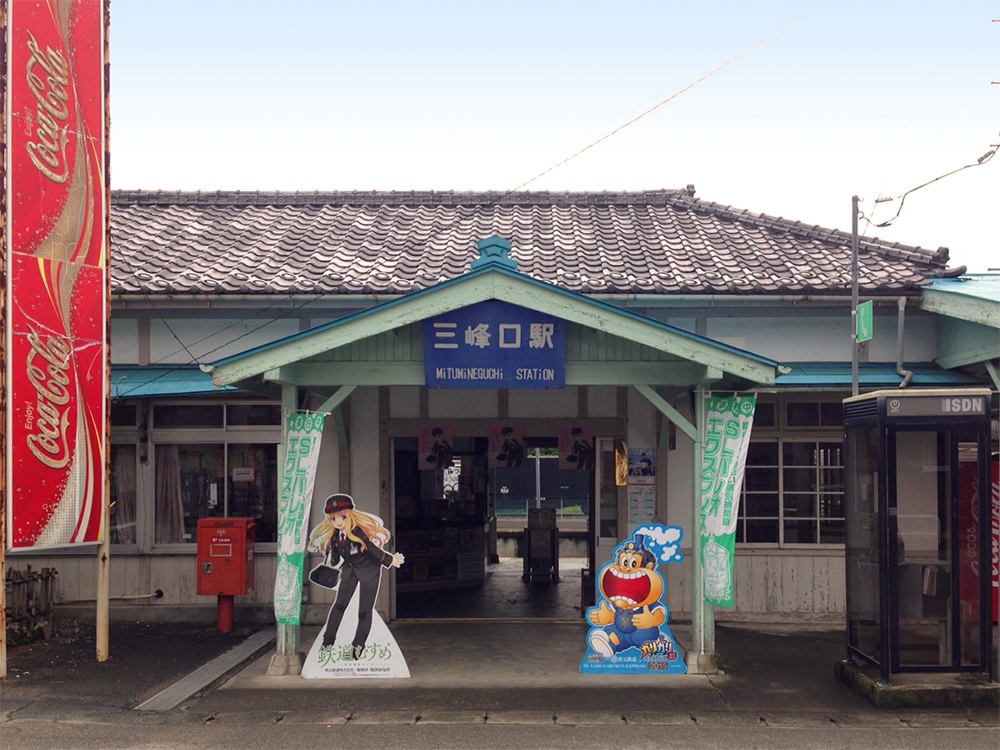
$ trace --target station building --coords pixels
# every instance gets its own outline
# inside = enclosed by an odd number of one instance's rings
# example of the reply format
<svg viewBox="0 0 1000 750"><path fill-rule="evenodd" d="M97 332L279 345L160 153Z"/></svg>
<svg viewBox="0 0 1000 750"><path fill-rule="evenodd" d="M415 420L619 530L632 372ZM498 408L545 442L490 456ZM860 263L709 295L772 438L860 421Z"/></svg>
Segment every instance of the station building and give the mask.
<svg viewBox="0 0 1000 750"><path fill-rule="evenodd" d="M500 193L430 192L115 192L112 203L111 615L185 619L214 616L215 598L197 595L195 552L198 519L232 515L256 520L254 591L236 600L240 617L270 618L275 572L278 503L283 459L283 415L300 409L327 413L311 521L322 519L324 497L342 491L385 520L407 561L383 586L377 608L387 620L409 615L408 593L457 592L485 584L497 559L524 553L517 509L555 508L561 557L581 558L581 606L588 595L584 576L639 524L652 521L693 529L698 403L707 393L756 393L757 403L737 528L735 608L716 612L718 619L843 621L845 606L843 399L852 395L852 239L850 234L699 200L689 188L638 192ZM989 386L993 389L994 438L1000 355L1000 280L950 266L947 248L931 250L861 237L858 256L859 298L873 301L874 338L858 347L860 392L891 388ZM457 344L476 349L475 322L481 319L519 329L526 348L532 325L555 326L563 348L559 361L538 366L518 357L511 338L503 360L438 361L432 338L435 322L455 326ZM83 602L96 597L93 550L11 553L7 566L55 567L61 601ZM675 621L691 615L691 565L670 565L667 597ZM496 466L489 439L505 426L516 427L526 455L520 467ZM616 452L626 449L656 467L640 487L616 481ZM592 453L572 469L561 468L555 454L567 433L585 436ZM330 605L329 591L306 586L305 620L320 623ZM436 427L450 438L448 461L433 462L425 441ZM474 382L505 370L502 388ZM464 617L460 592L447 616Z"/></svg>

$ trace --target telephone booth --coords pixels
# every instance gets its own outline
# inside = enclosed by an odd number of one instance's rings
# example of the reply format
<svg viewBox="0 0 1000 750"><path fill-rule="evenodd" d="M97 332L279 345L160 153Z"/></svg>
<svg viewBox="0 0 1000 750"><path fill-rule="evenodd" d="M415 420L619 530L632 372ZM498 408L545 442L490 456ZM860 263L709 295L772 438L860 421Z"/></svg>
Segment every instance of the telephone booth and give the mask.
<svg viewBox="0 0 1000 750"><path fill-rule="evenodd" d="M878 391L844 400L844 423L846 434L845 542L848 658L868 663L880 669L882 682L889 685L891 676L911 672L987 673L993 682L997 673L990 657L992 641L990 443L990 390L986 388Z"/></svg>

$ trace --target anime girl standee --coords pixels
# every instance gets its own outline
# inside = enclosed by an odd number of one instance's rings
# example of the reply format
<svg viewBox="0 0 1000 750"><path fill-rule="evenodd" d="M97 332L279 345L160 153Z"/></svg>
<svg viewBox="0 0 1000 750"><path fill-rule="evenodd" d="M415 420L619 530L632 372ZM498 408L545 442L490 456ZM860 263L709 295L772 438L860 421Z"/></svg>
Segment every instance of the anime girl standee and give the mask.
<svg viewBox="0 0 1000 750"><path fill-rule="evenodd" d="M329 613L323 639L323 648L334 644L344 614L356 590L360 589L357 627L352 642L352 654L354 659L360 658L364 652L371 629L374 604L380 587L382 568L401 567L405 558L401 553L388 553L384 548L391 536L379 517L356 509L354 501L350 495L338 493L330 496L325 503L325 519L314 528L309 541L309 550L325 552L333 566L343 562L335 601Z"/></svg>

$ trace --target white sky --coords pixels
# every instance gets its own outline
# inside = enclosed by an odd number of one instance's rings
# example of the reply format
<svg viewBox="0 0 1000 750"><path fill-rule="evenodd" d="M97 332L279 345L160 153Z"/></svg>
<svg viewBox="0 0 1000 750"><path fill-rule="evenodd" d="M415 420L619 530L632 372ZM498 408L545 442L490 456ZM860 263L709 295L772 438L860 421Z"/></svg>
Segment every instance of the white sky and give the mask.
<svg viewBox="0 0 1000 750"><path fill-rule="evenodd" d="M111 0L111 178L114 189L176 190L513 190L670 97L671 101L527 186L531 190L636 190L695 186L701 199L849 232L852 194L860 196L862 213L879 223L893 218L900 201L874 204L877 197L894 197L979 159L1000 141L1000 63L1000 0L828 0L753 2L746 0L448 0ZM1000 156L910 193L891 227L860 227L863 234L931 249L950 247L952 264L979 271L1000 267ZM681 94L685 89L738 56L735 61Z"/></svg>

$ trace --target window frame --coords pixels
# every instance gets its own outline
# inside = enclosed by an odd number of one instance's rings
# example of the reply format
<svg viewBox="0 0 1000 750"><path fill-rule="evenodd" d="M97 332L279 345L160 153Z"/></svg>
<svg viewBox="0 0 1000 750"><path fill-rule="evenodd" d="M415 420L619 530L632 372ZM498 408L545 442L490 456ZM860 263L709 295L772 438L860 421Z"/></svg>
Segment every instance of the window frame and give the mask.
<svg viewBox="0 0 1000 750"><path fill-rule="evenodd" d="M839 494L843 502L844 489L842 481L839 493L824 492L820 474L826 467L840 470L842 478L845 471L844 436L842 425L822 425L823 406L834 404L840 406L842 402L838 398L811 394L798 394L786 396L759 396L759 402L775 405L776 426L760 428L755 422L750 435L751 443L774 443L777 462L773 467L777 473L777 487L773 490L753 490L751 494L777 494L777 516L750 516L749 520L758 519L770 521L777 525L777 542L757 542L737 541L737 547L746 550L789 550L793 551L844 550L844 542L821 542L821 525L824 520L846 520L843 516L823 519L823 495ZM800 465L785 465L785 446L791 443L806 443L818 446L823 443L836 443L840 448L840 464L826 466L815 462L810 466L817 480L816 487L808 493L786 490L786 468L808 468ZM810 520L814 522L817 542L785 542L785 521ZM789 407L803 404L814 404L816 411L818 425L789 425L788 415ZM793 496L812 495L816 504L812 516L793 516L786 513L786 493L788 501ZM746 536L748 484L744 481L740 496L739 530ZM747 469L756 468L748 460Z"/></svg>
<svg viewBox="0 0 1000 750"><path fill-rule="evenodd" d="M148 405L149 421L147 479L149 488L147 501L143 504L143 512L148 514L149 536L148 549L154 554L191 553L197 546L197 537L189 541L162 543L156 542L156 446L161 445L221 445L223 449L226 475L223 483L227 493L230 482L229 475L230 447L234 445L276 445L276 471L280 474L283 438L283 425L280 416L280 401L256 398L252 399L197 400L187 399L162 399ZM221 427L154 427L153 408L173 405L182 406L223 406L223 421ZM250 406L258 405L279 406L279 423L272 425L228 425L230 405ZM270 542L257 542L255 546L260 552L277 551L277 540ZM228 493L223 500L228 510ZM277 490L280 494L280 476Z"/></svg>

